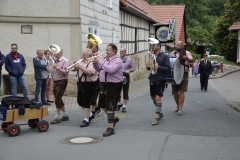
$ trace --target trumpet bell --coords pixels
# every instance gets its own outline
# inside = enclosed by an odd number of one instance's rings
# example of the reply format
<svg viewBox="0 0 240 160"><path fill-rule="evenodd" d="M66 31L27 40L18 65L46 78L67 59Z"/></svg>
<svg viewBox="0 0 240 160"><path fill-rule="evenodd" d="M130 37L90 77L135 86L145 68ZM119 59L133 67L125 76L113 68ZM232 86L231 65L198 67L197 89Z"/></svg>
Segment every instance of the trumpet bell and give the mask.
<svg viewBox="0 0 240 160"><path fill-rule="evenodd" d="M61 50L59 46L54 44L51 44L48 49L49 51L55 54L55 53L59 53Z"/></svg>
<svg viewBox="0 0 240 160"><path fill-rule="evenodd" d="M94 45L98 45L102 43L102 40L96 35L90 33L86 35L87 39L88 39L88 43L86 48L92 49L94 46Z"/></svg>

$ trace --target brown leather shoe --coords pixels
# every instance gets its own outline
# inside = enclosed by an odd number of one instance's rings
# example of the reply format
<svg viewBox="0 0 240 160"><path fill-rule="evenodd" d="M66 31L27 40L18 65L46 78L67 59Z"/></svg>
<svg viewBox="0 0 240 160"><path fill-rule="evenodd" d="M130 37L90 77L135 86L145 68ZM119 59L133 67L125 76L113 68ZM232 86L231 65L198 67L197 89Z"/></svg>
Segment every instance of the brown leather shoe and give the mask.
<svg viewBox="0 0 240 160"><path fill-rule="evenodd" d="M60 120L56 118L54 120L49 123L54 124L60 123Z"/></svg>
<svg viewBox="0 0 240 160"><path fill-rule="evenodd" d="M59 120L62 121L68 121L69 119L69 117L68 116L64 116Z"/></svg>
<svg viewBox="0 0 240 160"><path fill-rule="evenodd" d="M107 130L104 134L103 132L103 137L111 136L111 135L115 134L114 129L112 128L107 128Z"/></svg>

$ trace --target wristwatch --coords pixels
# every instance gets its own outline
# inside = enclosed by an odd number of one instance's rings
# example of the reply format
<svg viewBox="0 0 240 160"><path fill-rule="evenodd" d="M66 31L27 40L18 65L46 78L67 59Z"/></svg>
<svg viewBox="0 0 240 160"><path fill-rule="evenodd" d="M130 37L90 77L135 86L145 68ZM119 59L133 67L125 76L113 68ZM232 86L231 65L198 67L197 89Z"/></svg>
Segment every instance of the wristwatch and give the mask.
<svg viewBox="0 0 240 160"><path fill-rule="evenodd" d="M60 67L58 65L57 69L58 71Z"/></svg>

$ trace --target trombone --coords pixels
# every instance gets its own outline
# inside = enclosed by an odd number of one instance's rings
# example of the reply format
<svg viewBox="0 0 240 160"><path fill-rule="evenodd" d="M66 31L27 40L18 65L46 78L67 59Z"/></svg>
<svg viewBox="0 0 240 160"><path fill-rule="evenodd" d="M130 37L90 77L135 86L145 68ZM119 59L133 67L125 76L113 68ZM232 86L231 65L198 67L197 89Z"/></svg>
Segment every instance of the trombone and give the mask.
<svg viewBox="0 0 240 160"><path fill-rule="evenodd" d="M102 40L96 35L89 33L85 36L87 37L88 41L86 48L92 49L94 46L94 45L98 45L102 43ZM68 67L65 68L66 72L68 72L76 65L84 59L80 59L80 60L73 64ZM100 56L102 55L97 55L99 56L94 56L90 58L87 58L87 61L91 61L95 58Z"/></svg>

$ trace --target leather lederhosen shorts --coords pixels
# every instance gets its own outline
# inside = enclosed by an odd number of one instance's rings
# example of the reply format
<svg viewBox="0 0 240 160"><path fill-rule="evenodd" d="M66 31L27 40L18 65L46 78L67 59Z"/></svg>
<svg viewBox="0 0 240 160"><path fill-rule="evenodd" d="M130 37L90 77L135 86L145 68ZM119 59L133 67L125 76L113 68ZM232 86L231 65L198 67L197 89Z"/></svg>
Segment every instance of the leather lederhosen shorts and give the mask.
<svg viewBox="0 0 240 160"><path fill-rule="evenodd" d="M98 106L101 108L106 108L107 111L115 111L117 106L117 103L119 99L121 91L122 83L122 82L117 83L107 82L100 82L99 86L100 88L99 99Z"/></svg>

